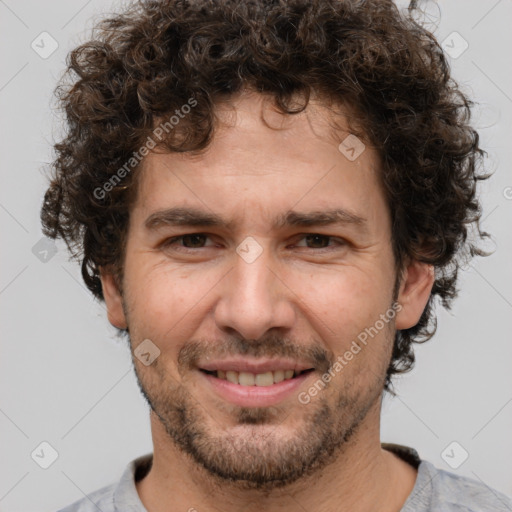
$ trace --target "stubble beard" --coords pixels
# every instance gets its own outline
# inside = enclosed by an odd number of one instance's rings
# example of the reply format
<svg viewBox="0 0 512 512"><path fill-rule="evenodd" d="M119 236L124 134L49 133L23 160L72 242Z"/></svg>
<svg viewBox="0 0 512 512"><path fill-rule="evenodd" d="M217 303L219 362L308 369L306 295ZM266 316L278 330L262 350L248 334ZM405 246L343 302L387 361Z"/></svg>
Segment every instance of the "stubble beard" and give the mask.
<svg viewBox="0 0 512 512"><path fill-rule="evenodd" d="M385 377L385 366L379 369L379 374L369 373L371 380L362 391L352 382L345 380L345 374L334 378L340 379L341 387L331 386L323 390L308 404L302 404L297 400L293 410L280 407L256 408L223 405L219 411L230 415L230 424L236 427L226 429L222 416L212 417L201 403L189 391L185 381L179 382L169 377L160 364L152 370L135 365L137 380L141 392L173 443L192 462L204 469L212 484L224 487L228 485L237 490L256 490L266 492L285 487L316 473L341 457L371 409L380 405ZM298 415L297 408L303 411L298 420L289 417Z"/></svg>

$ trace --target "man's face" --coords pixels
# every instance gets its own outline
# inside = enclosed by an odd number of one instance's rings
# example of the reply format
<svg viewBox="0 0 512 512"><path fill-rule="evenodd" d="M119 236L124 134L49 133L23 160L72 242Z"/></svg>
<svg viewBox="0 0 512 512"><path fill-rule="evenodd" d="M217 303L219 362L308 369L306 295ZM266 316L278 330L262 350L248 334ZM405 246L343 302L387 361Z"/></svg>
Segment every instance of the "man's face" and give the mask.
<svg viewBox="0 0 512 512"><path fill-rule="evenodd" d="M392 309L395 274L391 243L390 216L379 181L377 154L368 147L352 162L337 147L349 132L332 133L326 109L312 103L301 115L283 116L271 112L260 95L239 96L232 111L219 108L219 116L228 123L220 126L206 155L166 154L147 156L141 176L137 199L131 213L124 270L122 308L106 293L110 321L119 327L128 326L133 351L144 340L150 340L161 352L149 366L134 358L139 385L170 441L218 478L239 481L240 486L269 489L293 482L337 457L370 418L375 425L395 331ZM270 362L312 370L297 377L265 387L245 387L203 372L243 362ZM191 209L222 218L230 225L175 225L161 212L175 208ZM291 222L300 214L333 211L346 210L337 223L308 225ZM321 378L339 356L345 361L327 384ZM268 378L282 379L282 373L268 375L268 365L257 382L269 384ZM360 334L373 327L365 345L357 341ZM260 117L263 108L268 123L279 130L266 126ZM343 357L351 349L353 358ZM317 392L308 392L316 384Z"/></svg>

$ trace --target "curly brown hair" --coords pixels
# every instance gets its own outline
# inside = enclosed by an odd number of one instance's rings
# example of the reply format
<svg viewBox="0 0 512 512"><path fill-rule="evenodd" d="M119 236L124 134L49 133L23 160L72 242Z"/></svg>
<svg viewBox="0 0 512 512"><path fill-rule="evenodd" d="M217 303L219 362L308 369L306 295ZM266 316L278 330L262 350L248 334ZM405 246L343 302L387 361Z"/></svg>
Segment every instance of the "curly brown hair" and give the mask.
<svg viewBox="0 0 512 512"><path fill-rule="evenodd" d="M478 133L469 125L471 102L453 81L445 55L433 35L387 0L139 0L124 11L98 22L91 39L69 53L66 73L55 91L67 120L65 138L54 146L56 155L41 214L45 235L63 239L74 257L80 261L85 284L99 300L103 299L99 267L110 267L121 280L129 212L135 196L138 172L129 172L125 165L152 134L155 126L193 99L195 106L175 128L167 131L158 146L169 152L199 152L208 147L215 130L215 105L246 87L270 96L281 111L291 115L305 110L312 92L337 103L356 105L358 134L379 151L382 178L392 219L392 243L398 277L408 260L415 259L435 266L435 280L431 295L418 324L409 329L397 331L384 389L392 393L390 376L410 370L414 363L413 342L421 343L431 338L437 327L433 304L436 296L448 310L456 292L457 270L474 255L488 255L476 244L489 235L480 230L481 207L476 195L476 183L490 176L479 172L485 153L479 146ZM300 92L305 101L297 107L291 100ZM475 237L468 237L469 228L475 228Z"/></svg>

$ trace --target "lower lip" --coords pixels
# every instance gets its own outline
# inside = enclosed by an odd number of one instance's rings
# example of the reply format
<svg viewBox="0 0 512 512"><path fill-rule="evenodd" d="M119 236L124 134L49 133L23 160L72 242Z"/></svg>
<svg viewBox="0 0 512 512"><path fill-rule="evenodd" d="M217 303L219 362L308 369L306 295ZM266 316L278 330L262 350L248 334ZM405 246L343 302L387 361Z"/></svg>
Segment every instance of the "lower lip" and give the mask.
<svg viewBox="0 0 512 512"><path fill-rule="evenodd" d="M222 379L216 377L202 371L198 371L207 381L212 387L214 391L222 398L236 405L250 407L263 407L275 405L297 392L305 380L314 372L312 371L301 374L294 378L285 380L279 383L273 384L269 386L244 386Z"/></svg>

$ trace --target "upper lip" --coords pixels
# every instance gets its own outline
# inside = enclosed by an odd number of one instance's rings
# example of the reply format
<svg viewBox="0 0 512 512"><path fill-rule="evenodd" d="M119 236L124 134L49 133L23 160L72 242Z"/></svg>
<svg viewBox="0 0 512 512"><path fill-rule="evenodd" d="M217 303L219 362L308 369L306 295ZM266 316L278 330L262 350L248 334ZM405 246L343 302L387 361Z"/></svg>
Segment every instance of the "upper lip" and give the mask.
<svg viewBox="0 0 512 512"><path fill-rule="evenodd" d="M293 370L298 373L308 369L312 369L312 366L306 363L289 359L264 359L252 360L237 358L228 358L230 359L214 360L198 364L199 369L210 371L217 371L215 370L227 371L246 372L256 374L265 373L270 371L285 370Z"/></svg>

